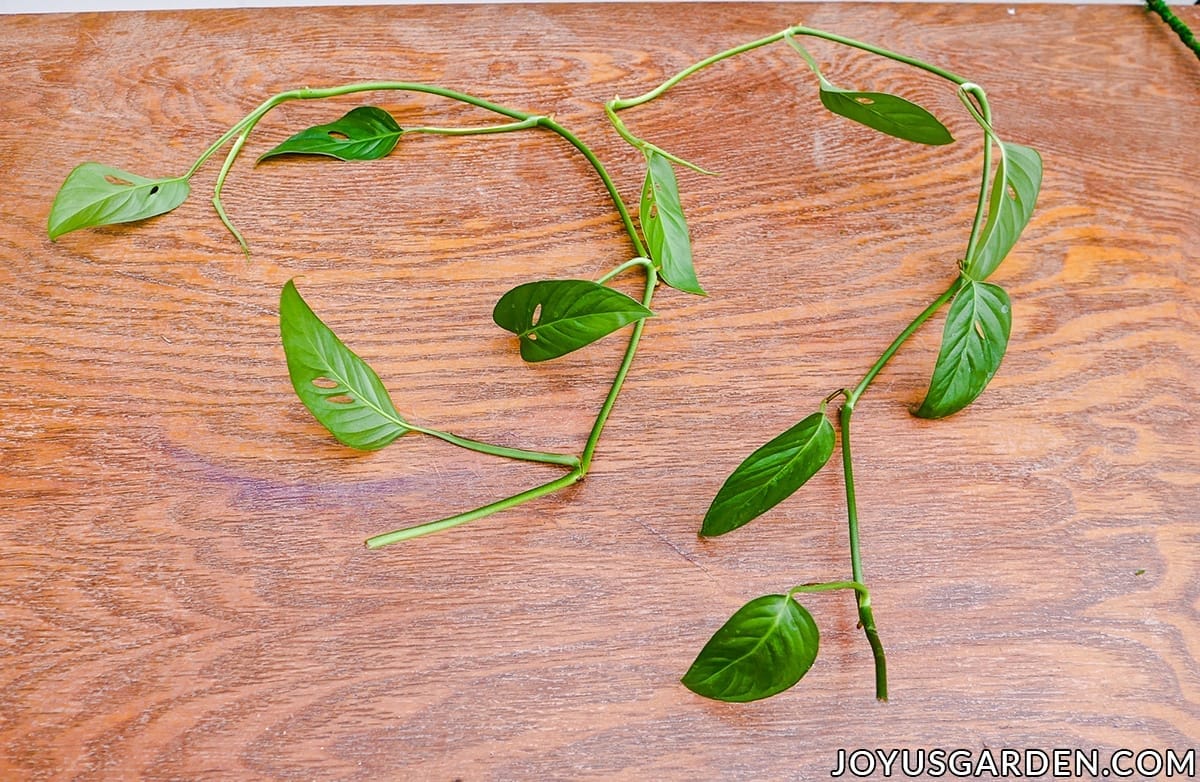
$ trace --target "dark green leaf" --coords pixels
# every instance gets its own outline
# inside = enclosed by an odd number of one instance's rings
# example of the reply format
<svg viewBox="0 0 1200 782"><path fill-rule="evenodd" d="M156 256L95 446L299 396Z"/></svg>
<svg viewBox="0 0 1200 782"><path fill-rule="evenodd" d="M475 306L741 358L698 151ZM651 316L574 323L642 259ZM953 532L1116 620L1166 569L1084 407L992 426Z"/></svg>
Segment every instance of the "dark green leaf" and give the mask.
<svg viewBox="0 0 1200 782"><path fill-rule="evenodd" d="M83 228L134 221L169 212L185 201L191 189L185 177L152 180L98 163L88 162L78 166L67 176L52 205L48 221L48 235L52 240L66 233Z"/></svg>
<svg viewBox="0 0 1200 782"><path fill-rule="evenodd" d="M1005 291L996 285L966 280L953 301L945 324L941 346L927 396L915 415L924 418L942 418L957 412L972 402L985 388L999 367L1005 352L1011 328L1010 300Z"/></svg>
<svg viewBox="0 0 1200 782"><path fill-rule="evenodd" d="M297 291L293 281L288 281L282 290L280 302L280 329L290 377L296 394L315 417L342 443L361 450L379 449L411 430L397 411L377 374L342 342L312 311Z"/></svg>
<svg viewBox="0 0 1200 782"><path fill-rule="evenodd" d="M493 318L498 326L520 337L521 358L532 363L558 357L589 344L628 324L653 315L651 311L629 296L594 282L583 280L547 280L520 285L504 294L494 307Z"/></svg>
<svg viewBox="0 0 1200 782"><path fill-rule="evenodd" d="M820 90L820 100L825 107L833 112L884 133L908 141L930 145L943 145L953 142L953 137L941 122L924 108L903 98L886 93L849 91L839 88L822 79Z"/></svg>
<svg viewBox="0 0 1200 782"><path fill-rule="evenodd" d="M792 687L807 673L818 655L819 631L810 614L790 597L783 595L767 595L752 600L736 612L708 641L681 681L687 688L703 696L721 701L744 702L765 698Z"/></svg>
<svg viewBox="0 0 1200 782"><path fill-rule="evenodd" d="M714 499L703 521L700 535L715 536L729 532L754 519L791 495L824 466L832 454L836 439L833 427L822 411L809 416L757 450L739 465L725 482Z"/></svg>
<svg viewBox="0 0 1200 782"><path fill-rule="evenodd" d="M676 178L670 161L656 153L650 152L647 159L647 170L640 203L640 220L651 258L659 269L662 280L673 288L698 295L706 295L699 284L694 268L689 234L682 208Z"/></svg>
<svg viewBox="0 0 1200 782"><path fill-rule="evenodd" d="M984 281L1000 264L1016 243L1032 215L1040 189L1042 178L1042 161L1038 152L1032 148L1005 142L999 142L1001 155L991 190L987 219L972 257L965 262L964 271L971 279Z"/></svg>
<svg viewBox="0 0 1200 782"><path fill-rule="evenodd" d="M372 160L384 157L393 151L403 132L392 116L385 110L370 105L353 109L335 122L312 127L298 133L261 156L259 162L271 157L287 154L325 155L344 160Z"/></svg>

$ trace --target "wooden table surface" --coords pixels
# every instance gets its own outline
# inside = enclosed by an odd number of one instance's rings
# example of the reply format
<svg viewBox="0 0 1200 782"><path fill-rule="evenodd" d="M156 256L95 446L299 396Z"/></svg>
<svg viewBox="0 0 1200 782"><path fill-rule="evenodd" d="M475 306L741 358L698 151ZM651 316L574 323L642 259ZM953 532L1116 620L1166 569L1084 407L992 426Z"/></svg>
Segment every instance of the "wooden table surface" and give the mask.
<svg viewBox="0 0 1200 782"><path fill-rule="evenodd" d="M0 301L4 322L0 368L0 779L828 779L839 748L1188 749L1200 743L1200 301L1200 65L1161 22L1137 7L704 4L596 6L463 6L22 16L0 19ZM401 410L419 421L501 444L578 452L624 344L618 336L554 363L525 366L489 314L502 291L537 277L593 277L631 255L611 206L581 157L548 132L459 139L415 136L383 162L288 160L253 168L253 158L293 132L373 101L409 124L477 123L491 118L431 97L392 93L284 106L265 119L230 177L225 203L254 250L247 263L206 202L216 161L198 174L192 199L172 214L139 224L44 238L52 195L75 163L94 159L152 177L175 174L257 103L282 90L379 78L431 82L555 117L593 145L632 204L644 164L606 125L602 101L643 92L697 59L800 22L910 53L970 77L988 89L1002 137L1039 148L1047 171L1035 220L995 279L1012 293L1015 325L1007 358L989 390L967 411L938 423L913 419L938 347L940 320L916 335L858 405L855 451L866 573L891 668L891 702L874 701L870 656L846 592L805 599L823 629L821 656L808 678L782 696L745 706L707 702L677 683L708 635L750 597L849 574L841 475L832 467L767 517L723 539L699 540L698 522L725 476L748 453L863 373L895 333L951 280L970 223L981 159L980 138L945 84L818 41L812 47L838 83L913 95L945 118L958 144L925 149L877 135L824 112L800 59L780 45L717 66L624 117L634 131L722 175L679 174L707 299L661 291L632 373L584 484L453 531L369 553L365 536L461 511L552 478L553 470L479 457L415 436L368 456L338 446L293 397L278 336L278 291L294 275L314 309L379 371ZM1200 8L1179 10L1197 28Z"/></svg>

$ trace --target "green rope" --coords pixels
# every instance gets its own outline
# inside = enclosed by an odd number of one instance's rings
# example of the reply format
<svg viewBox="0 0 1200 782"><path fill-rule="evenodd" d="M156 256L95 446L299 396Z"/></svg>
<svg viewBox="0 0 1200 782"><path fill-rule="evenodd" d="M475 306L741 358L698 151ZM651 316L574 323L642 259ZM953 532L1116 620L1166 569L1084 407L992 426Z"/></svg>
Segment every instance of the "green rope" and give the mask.
<svg viewBox="0 0 1200 782"><path fill-rule="evenodd" d="M1200 43L1185 23L1174 14L1163 0L1146 0L1147 6L1161 17L1162 19L1196 55L1200 59Z"/></svg>

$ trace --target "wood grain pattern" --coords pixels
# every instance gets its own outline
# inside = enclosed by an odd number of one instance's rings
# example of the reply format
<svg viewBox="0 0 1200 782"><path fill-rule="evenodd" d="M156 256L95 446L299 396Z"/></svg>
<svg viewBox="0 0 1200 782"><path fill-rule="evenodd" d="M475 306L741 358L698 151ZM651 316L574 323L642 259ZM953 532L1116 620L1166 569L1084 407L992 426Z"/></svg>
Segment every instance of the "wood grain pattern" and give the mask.
<svg viewBox="0 0 1200 782"><path fill-rule="evenodd" d="M1200 314L1197 62L1157 20L1135 7L702 4L304 9L6 17L0 37L0 256L4 397L0 419L0 779L827 779L838 747L1188 748L1200 742ZM1015 319L1009 354L991 389L962 415L931 423L907 415L924 392L940 328L922 330L862 401L856 420L856 460L868 577L891 665L893 701L873 702L869 653L844 594L805 600L823 629L822 656L801 686L773 700L743 707L703 702L676 683L710 632L748 598L847 572L840 475L829 469L769 516L719 541L698 540L699 519L725 476L751 450L799 419L832 389L855 382L902 325L949 282L966 237L981 159L978 136L942 84L828 45L812 47L839 85L902 91L943 116L960 144L924 150L855 127L820 110L801 62L779 46L719 66L625 117L635 131L723 176L680 175L706 300L665 292L588 479L568 491L443 535L370 554L364 536L468 508L553 477L552 469L487 460L412 437L365 457L337 446L291 395L274 316L281 283L295 275L316 311L381 374L404 413L479 440L578 451L623 345L613 338L555 363L526 367L488 314L503 290L538 276L593 277L630 254L604 193L579 155L548 133L484 139L407 138L396 155L370 165L288 160L253 168L252 158L299 128L338 116L358 99L283 106L263 122L230 180L225 203L255 250L247 264L206 204L216 165L197 176L195 196L172 215L45 240L50 197L72 165L91 158L150 176L175 173L259 101L283 89L383 78L433 82L555 117L591 142L632 204L643 165L604 124L603 100L640 93L691 62L800 20L940 63L987 87L1003 137L1038 147L1046 158L1046 180L1034 223L996 278L1013 295ZM373 94L405 124L486 122L485 114L419 95Z"/></svg>

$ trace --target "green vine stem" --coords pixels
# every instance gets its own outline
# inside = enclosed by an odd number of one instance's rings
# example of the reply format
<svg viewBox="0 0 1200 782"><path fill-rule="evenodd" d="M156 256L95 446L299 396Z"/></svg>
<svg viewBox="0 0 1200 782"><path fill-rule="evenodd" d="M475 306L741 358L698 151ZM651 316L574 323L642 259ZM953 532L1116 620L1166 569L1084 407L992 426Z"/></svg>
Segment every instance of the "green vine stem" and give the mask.
<svg viewBox="0 0 1200 782"><path fill-rule="evenodd" d="M969 259L976 252L988 207L994 144L998 143L991 125L991 112L985 91L978 85L941 67L877 46L823 31L799 25L726 50L692 64L654 88L636 97L627 99L615 98L606 104L606 113L615 130L630 144L642 150L661 150L631 133L617 112L644 104L659 97L689 76L724 60L783 40L797 51L824 84L817 62L795 39L799 36L813 37L865 51L924 71L956 85L956 93L972 118L984 132L981 184L964 257ZM851 419L859 399L898 350L918 329L958 293L965 281L961 273L950 286L911 321L883 352L852 390L838 389L822 402L822 407L840 395L846 397L839 414L841 434L852 580L803 585L793 588L788 594L850 588L855 591L859 624L869 643L874 658L876 697L885 702L888 696L886 655L874 619L869 591L864 578L851 446ZM698 166L670 157L678 162L701 171Z"/></svg>
<svg viewBox="0 0 1200 782"><path fill-rule="evenodd" d="M1148 8L1154 12L1177 34L1180 40L1200 59L1200 43L1190 29L1170 8L1163 0L1146 0Z"/></svg>
<svg viewBox="0 0 1200 782"><path fill-rule="evenodd" d="M236 238L241 235L227 219L221 204L221 193L228 173L241 150L245 138L272 109L286 102L300 100L318 100L371 91L403 91L430 94L474 106L513 119L517 122L495 126L456 129L438 128L418 128L414 132L437 133L443 135L465 135L503 133L539 126L557 134L573 146L587 159L605 187L638 254L645 255L645 248L614 182L594 153L575 134L549 117L512 109L473 95L450 89L421 83L394 81L379 81L349 84L326 88L305 88L282 92L266 100L227 131L205 150L182 178L190 179L208 159L233 139L240 136L241 142L235 142L228 155L214 187L214 205L226 226ZM245 250L245 241L240 242Z"/></svg>
<svg viewBox="0 0 1200 782"><path fill-rule="evenodd" d="M242 235L229 219L220 197L224 184L250 133L273 108L292 100L318 100L371 91L405 91L432 94L487 110L515 120L509 123L478 127L448 128L421 126L403 132L451 136L497 134L541 127L568 141L586 159L601 181L638 256L620 265L599 279L602 284L630 268L641 267L646 275L642 304L649 308L658 279L654 264L646 256L647 250L611 176L592 150L575 134L548 116L515 110L469 94L436 86L410 82L380 81L350 84L320 89L307 88L282 92L266 100L237 123L206 149L182 178L190 179L204 163L229 142L233 143L217 176L212 202L221 220L248 256L249 249ZM591 428L581 456L531 451L484 443L434 429L406 424L412 430L469 450L494 456L568 467L568 474L542 485L454 516L372 537L366 543L371 549L444 530L508 509L571 485L586 476L599 441L635 357L644 327L644 319L635 323L617 372Z"/></svg>

